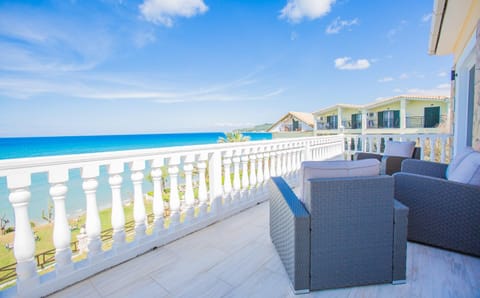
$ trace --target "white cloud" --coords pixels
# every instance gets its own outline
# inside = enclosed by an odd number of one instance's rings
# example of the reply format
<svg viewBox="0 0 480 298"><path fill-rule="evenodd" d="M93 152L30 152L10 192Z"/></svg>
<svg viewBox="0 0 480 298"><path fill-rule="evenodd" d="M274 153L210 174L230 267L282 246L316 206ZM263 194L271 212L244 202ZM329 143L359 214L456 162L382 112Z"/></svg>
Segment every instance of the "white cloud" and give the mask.
<svg viewBox="0 0 480 298"><path fill-rule="evenodd" d="M285 19L293 23L301 22L303 18L307 18L311 20L319 18L329 13L333 4L334 4L336 0L288 0L286 6L282 9L280 14L280 18Z"/></svg>
<svg viewBox="0 0 480 298"><path fill-rule="evenodd" d="M387 32L387 37L392 43L395 39L395 36L402 31L407 23L407 21L403 20L397 26L391 29Z"/></svg>
<svg viewBox="0 0 480 298"><path fill-rule="evenodd" d="M391 77L385 77L380 79L377 81L381 83L388 82L395 80Z"/></svg>
<svg viewBox="0 0 480 298"><path fill-rule="evenodd" d="M345 28L346 28L350 27L354 25L358 25L358 18L357 18L350 20L341 20L340 17L338 17L331 23L330 23L326 29L326 33L329 34L336 34L338 33Z"/></svg>
<svg viewBox="0 0 480 298"><path fill-rule="evenodd" d="M432 13L428 13L430 14L426 14L422 16L421 20L422 22L426 22L430 21L432 17Z"/></svg>
<svg viewBox="0 0 480 298"><path fill-rule="evenodd" d="M447 72L443 71L441 73L440 71L437 75L437 76L441 77L445 77L449 74Z"/></svg>
<svg viewBox="0 0 480 298"><path fill-rule="evenodd" d="M446 83L447 84L442 84L438 85L434 88L429 89L417 88L412 88L407 90L407 93L411 94L426 95L433 95L450 96L450 84Z"/></svg>
<svg viewBox="0 0 480 298"><path fill-rule="evenodd" d="M145 18L148 21L168 27L173 26L174 18L177 17L184 17L189 18L199 14L205 13L208 9L203 0L145 0L139 7L141 13Z"/></svg>
<svg viewBox="0 0 480 298"><path fill-rule="evenodd" d="M370 63L367 59L363 59L353 60L349 57L343 57L335 59L334 64L335 62L335 68L342 70L361 70L366 69L370 67Z"/></svg>
<svg viewBox="0 0 480 298"><path fill-rule="evenodd" d="M404 80L409 78L409 75L405 73L402 73L399 77L399 79Z"/></svg>

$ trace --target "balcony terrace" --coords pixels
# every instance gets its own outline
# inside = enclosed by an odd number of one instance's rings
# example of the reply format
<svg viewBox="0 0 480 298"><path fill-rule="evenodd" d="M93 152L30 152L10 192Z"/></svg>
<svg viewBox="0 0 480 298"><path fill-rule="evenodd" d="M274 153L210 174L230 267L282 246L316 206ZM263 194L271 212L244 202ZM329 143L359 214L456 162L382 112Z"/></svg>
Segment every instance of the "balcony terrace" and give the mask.
<svg viewBox="0 0 480 298"><path fill-rule="evenodd" d="M13 249L16 259L16 285L0 293L1 297L20 296L35 297L53 294L59 297L92 296L150 296L154 297L201 296L209 297L230 296L259 296L276 297L293 296L289 280L269 238L268 192L265 183L271 176L283 176L293 187L297 182L297 173L302 160L322 160L346 157L356 151L381 152L383 143L390 136L329 136L227 144L206 145L12 160L0 161L0 176L6 177L10 202L15 212L15 239ZM363 287L310 293L311 296L347 296L352 295L375 296L404 295L433 296L480 296L480 259L420 245L409 242L408 251L407 284L398 286L387 285ZM47 173L55 210L53 242L55 249L55 271L46 272L37 269L34 261L35 245L28 210L30 196L31 176L36 173ZM82 261L72 261L71 236L66 215L67 186L71 169L80 169L84 198L74 198L85 201L88 252ZM390 137L415 140L422 149L424 159L443 161L449 160L452 146L449 135L406 135ZM107 244L101 233L96 191L102 181L111 191L113 240ZM122 186L125 182L133 184L134 228L127 230L122 203ZM153 221L145 210L143 183L146 175L151 175L153 184ZM163 188L169 188L169 200L165 203L162 198ZM101 179L102 167L109 179Z"/></svg>

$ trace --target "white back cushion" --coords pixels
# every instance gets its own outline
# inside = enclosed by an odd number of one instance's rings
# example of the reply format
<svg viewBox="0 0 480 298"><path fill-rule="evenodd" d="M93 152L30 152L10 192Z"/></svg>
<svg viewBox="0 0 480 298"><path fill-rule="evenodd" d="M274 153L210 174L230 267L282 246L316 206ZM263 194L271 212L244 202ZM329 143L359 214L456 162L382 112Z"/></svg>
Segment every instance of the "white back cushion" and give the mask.
<svg viewBox="0 0 480 298"><path fill-rule="evenodd" d="M457 168L470 153L474 152L473 148L469 147L467 147L464 151L454 157L453 161L448 165L446 173L446 177L448 180L452 172Z"/></svg>
<svg viewBox="0 0 480 298"><path fill-rule="evenodd" d="M415 142L407 142L391 141L387 141L385 145L384 155L387 156L394 156L412 158L415 147Z"/></svg>
<svg viewBox="0 0 480 298"><path fill-rule="evenodd" d="M473 185L480 186L480 152L472 151L465 157L463 159L453 171L450 171L449 175L447 178L448 180Z"/></svg>
<svg viewBox="0 0 480 298"><path fill-rule="evenodd" d="M334 161L304 161L301 166L298 185L299 189L297 193L299 196L300 200L304 201L305 195L305 185L309 178L330 178L345 177L368 176L376 176L380 174L380 162L376 159L363 159L365 160L345 161L340 160Z"/></svg>

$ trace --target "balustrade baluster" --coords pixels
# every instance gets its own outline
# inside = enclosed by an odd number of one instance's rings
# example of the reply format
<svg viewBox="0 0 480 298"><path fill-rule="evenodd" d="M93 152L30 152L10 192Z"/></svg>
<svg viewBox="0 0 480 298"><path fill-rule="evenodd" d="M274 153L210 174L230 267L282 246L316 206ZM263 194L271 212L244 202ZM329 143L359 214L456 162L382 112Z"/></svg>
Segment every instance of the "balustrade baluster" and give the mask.
<svg viewBox="0 0 480 298"><path fill-rule="evenodd" d="M125 218L123 206L121 198L121 187L123 179L121 175L124 170L124 166L123 162L117 162L109 165L108 167L109 179L109 183L111 188L112 194L111 224L113 229L113 249L116 250L120 249L125 242L125 237L126 237L124 229L125 223Z"/></svg>
<svg viewBox="0 0 480 298"><path fill-rule="evenodd" d="M231 199L232 186L231 179L231 167L232 161L231 156L232 158L232 152L230 151L226 151L224 155L223 161L224 169L224 186L223 184L224 192L224 197L226 201L228 204Z"/></svg>
<svg viewBox="0 0 480 298"><path fill-rule="evenodd" d="M170 196L169 200L170 212L170 227L175 228L180 222L180 201L178 187L178 176L179 170L178 165L180 164L180 160L179 156L173 156L169 158L168 171L170 183Z"/></svg>
<svg viewBox="0 0 480 298"><path fill-rule="evenodd" d="M376 153L379 154L381 153L381 142L382 138L380 136L376 136L376 145L377 143L376 149Z"/></svg>
<svg viewBox="0 0 480 298"><path fill-rule="evenodd" d="M420 159L423 160L425 159L425 137L421 136L420 138L419 136L419 145L421 149Z"/></svg>
<svg viewBox="0 0 480 298"><path fill-rule="evenodd" d="M242 168L242 188L244 191L248 190L249 186L248 164L249 161L248 150L244 150L241 158Z"/></svg>
<svg viewBox="0 0 480 298"><path fill-rule="evenodd" d="M183 167L184 172L185 176L185 191L184 196L185 218L185 222L188 222L194 219L194 209L195 201L193 189L193 182L192 178L193 168L193 164L195 160L195 155L190 154L185 157Z"/></svg>
<svg viewBox="0 0 480 298"><path fill-rule="evenodd" d="M241 157L241 151L236 149L235 154L232 159L234 166L234 172L233 187L235 192L238 193L241 189L240 170L240 164L241 160L240 155Z"/></svg>
<svg viewBox="0 0 480 298"><path fill-rule="evenodd" d="M271 158L270 159L270 176L274 176L272 177L278 176L276 172L276 168L277 168L276 164L277 156L277 152L273 151L272 150L269 154ZM275 148L271 149L274 150L275 150Z"/></svg>
<svg viewBox="0 0 480 298"><path fill-rule="evenodd" d="M135 223L135 239L141 241L145 237L146 227L145 220L146 222L146 214L144 202L142 186L144 178L145 161L141 160L137 160L130 163L130 168L132 173L131 178L133 184L134 192L134 196L133 215Z"/></svg>
<svg viewBox="0 0 480 298"><path fill-rule="evenodd" d="M446 139L443 135L440 139L440 161L441 163L445 163L446 157Z"/></svg>
<svg viewBox="0 0 480 298"><path fill-rule="evenodd" d="M70 243L71 235L68 220L66 214L65 199L68 188L67 188L66 183L68 180L68 168L55 168L49 171L49 182L51 186L49 192L50 195L54 203L54 221L53 242L56 250L55 257L55 267L57 276L73 271L73 264L71 258L72 255L70 247Z"/></svg>
<svg viewBox="0 0 480 298"><path fill-rule="evenodd" d="M264 168L264 181L266 181L270 178L270 174L269 159L270 153L266 150L268 150L267 148L263 155L264 160L263 164Z"/></svg>
<svg viewBox="0 0 480 298"><path fill-rule="evenodd" d="M207 214L208 202L208 197L206 179L206 170L207 166L208 154L201 153L199 157L197 164L198 171L199 171L198 175L199 185L198 193L199 205L199 218L200 216L204 216Z"/></svg>
<svg viewBox="0 0 480 298"><path fill-rule="evenodd" d="M154 230L157 234L161 233L164 228L164 212L165 210L163 198L162 179L163 174L162 169L164 162L163 158L157 158L152 161L151 168L151 174L153 185L153 205L152 207L154 215Z"/></svg>
<svg viewBox="0 0 480 298"><path fill-rule="evenodd" d="M279 149L281 150L277 151L277 156L276 154L277 159L276 166L276 172L277 176L281 176L283 175L282 170L283 166L282 165L284 152L282 151L283 149L279 147Z"/></svg>
<svg viewBox="0 0 480 298"><path fill-rule="evenodd" d="M26 291L33 287L37 286L39 283L34 257L35 251L35 242L30 223L28 212L28 206L31 195L29 188L31 181L30 173L22 175L12 175L7 177L7 185L10 192L9 196L9 200L14 210L15 217L14 254L17 263L16 268L18 292Z"/></svg>
<svg viewBox="0 0 480 298"><path fill-rule="evenodd" d="M101 246L102 244L100 237L101 230L101 226L96 199L96 190L98 186L97 178L99 174L99 170L98 166L86 166L81 169L81 175L84 181L82 185L86 198L86 221L85 225L88 242L88 258L91 263L95 263L99 259L102 252Z"/></svg>
<svg viewBox="0 0 480 298"><path fill-rule="evenodd" d="M254 189L257 183L256 166L256 153L255 149L252 149L250 156L249 154L250 164L250 178L249 176L250 188L253 189Z"/></svg>
<svg viewBox="0 0 480 298"><path fill-rule="evenodd" d="M258 186L261 186L264 180L263 163L263 154L261 151L261 149L258 149L257 158L257 180Z"/></svg>
<svg viewBox="0 0 480 298"><path fill-rule="evenodd" d="M436 138L435 138L431 135L429 136L430 140L430 161L434 162L435 160L435 150Z"/></svg>

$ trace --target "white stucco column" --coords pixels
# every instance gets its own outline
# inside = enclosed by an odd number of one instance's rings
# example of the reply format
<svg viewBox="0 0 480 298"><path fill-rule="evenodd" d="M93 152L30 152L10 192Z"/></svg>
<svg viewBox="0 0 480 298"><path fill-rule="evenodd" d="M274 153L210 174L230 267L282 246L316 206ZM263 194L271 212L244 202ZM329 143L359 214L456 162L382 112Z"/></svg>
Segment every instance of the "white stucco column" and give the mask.
<svg viewBox="0 0 480 298"><path fill-rule="evenodd" d="M368 113L366 109L362 109L364 110L361 110L362 116L362 122L361 133L362 135L366 134L367 125Z"/></svg>
<svg viewBox="0 0 480 298"><path fill-rule="evenodd" d="M342 109L343 108L339 107L337 109L337 129L339 129L340 131L342 124Z"/></svg>
<svg viewBox="0 0 480 298"><path fill-rule="evenodd" d="M401 99L400 102L400 127L401 129L405 129L406 127L406 99Z"/></svg>

